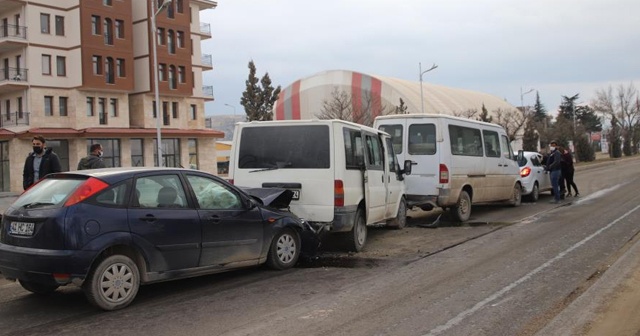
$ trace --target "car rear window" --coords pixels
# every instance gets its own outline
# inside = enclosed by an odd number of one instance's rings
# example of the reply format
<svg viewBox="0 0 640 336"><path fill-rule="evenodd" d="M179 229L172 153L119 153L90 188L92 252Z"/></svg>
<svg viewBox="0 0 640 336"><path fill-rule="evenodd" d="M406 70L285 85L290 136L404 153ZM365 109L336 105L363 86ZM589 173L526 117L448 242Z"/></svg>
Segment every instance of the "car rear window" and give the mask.
<svg viewBox="0 0 640 336"><path fill-rule="evenodd" d="M12 206L17 208L24 207L36 208L39 207L61 207L67 199L86 178L68 178L64 179L54 178L47 178L36 184L25 192L14 202Z"/></svg>
<svg viewBox="0 0 640 336"><path fill-rule="evenodd" d="M329 127L325 125L302 125L296 126L281 126L255 127L247 127L242 129L238 159L238 168L243 169L267 168L282 169L325 169L330 167L330 150Z"/></svg>

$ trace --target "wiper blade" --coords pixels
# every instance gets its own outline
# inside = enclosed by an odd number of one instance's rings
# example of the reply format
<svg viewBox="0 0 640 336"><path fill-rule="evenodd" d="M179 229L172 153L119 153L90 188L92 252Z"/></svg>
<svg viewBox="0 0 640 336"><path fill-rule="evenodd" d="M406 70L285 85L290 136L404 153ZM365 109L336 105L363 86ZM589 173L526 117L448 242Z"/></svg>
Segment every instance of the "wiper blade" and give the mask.
<svg viewBox="0 0 640 336"><path fill-rule="evenodd" d="M52 205L54 205L54 203L46 202L31 202L33 203L29 203L22 206L25 208L33 208L41 206Z"/></svg>
<svg viewBox="0 0 640 336"><path fill-rule="evenodd" d="M271 167L265 168L249 171L249 173L260 172L265 171L276 170L280 168L276 166L275 167Z"/></svg>

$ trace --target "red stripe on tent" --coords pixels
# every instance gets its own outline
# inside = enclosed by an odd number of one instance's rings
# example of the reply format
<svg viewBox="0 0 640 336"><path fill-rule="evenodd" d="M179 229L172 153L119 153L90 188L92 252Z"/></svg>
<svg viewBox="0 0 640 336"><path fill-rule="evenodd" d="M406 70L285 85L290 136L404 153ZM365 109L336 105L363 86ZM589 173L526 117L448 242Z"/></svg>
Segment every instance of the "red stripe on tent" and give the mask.
<svg viewBox="0 0 640 336"><path fill-rule="evenodd" d="M291 98L292 106L292 119L295 120L300 120L301 118L301 110L300 93L301 81L299 80L293 83L292 90Z"/></svg>
<svg viewBox="0 0 640 336"><path fill-rule="evenodd" d="M281 89L277 102L275 120L284 120L285 103L286 89L286 88L282 90Z"/></svg>
<svg viewBox="0 0 640 336"><path fill-rule="evenodd" d="M380 116L382 109L382 96L381 98L382 83L379 79L371 77L371 86L372 108L373 118Z"/></svg>
<svg viewBox="0 0 640 336"><path fill-rule="evenodd" d="M362 74L354 72L352 74L352 85L351 83L352 91L352 109L353 113L352 120L357 122L360 118L361 111L362 107Z"/></svg>

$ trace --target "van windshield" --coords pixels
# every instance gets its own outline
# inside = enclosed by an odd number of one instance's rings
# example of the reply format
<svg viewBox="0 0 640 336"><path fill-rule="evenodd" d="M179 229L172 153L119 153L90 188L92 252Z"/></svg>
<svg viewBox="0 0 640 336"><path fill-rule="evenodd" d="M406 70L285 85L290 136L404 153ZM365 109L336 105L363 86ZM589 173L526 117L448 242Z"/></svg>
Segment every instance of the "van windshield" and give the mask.
<svg viewBox="0 0 640 336"><path fill-rule="evenodd" d="M243 169L269 168L274 169L328 169L330 165L330 150L329 129L328 125L299 125L293 126L286 126L248 127L242 129L238 159L238 168Z"/></svg>

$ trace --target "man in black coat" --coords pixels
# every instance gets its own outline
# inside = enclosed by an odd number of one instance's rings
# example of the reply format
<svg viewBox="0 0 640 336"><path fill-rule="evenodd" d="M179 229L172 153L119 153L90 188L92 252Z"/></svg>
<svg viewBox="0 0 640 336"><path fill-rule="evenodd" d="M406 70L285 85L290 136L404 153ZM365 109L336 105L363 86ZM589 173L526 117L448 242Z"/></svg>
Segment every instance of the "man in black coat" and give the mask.
<svg viewBox="0 0 640 336"><path fill-rule="evenodd" d="M57 154L53 153L52 149L45 146L46 141L43 136L38 135L33 137L32 144L33 148L33 152L29 153L25 161L23 172L23 187L25 190L48 174L52 173L61 172L61 165Z"/></svg>

